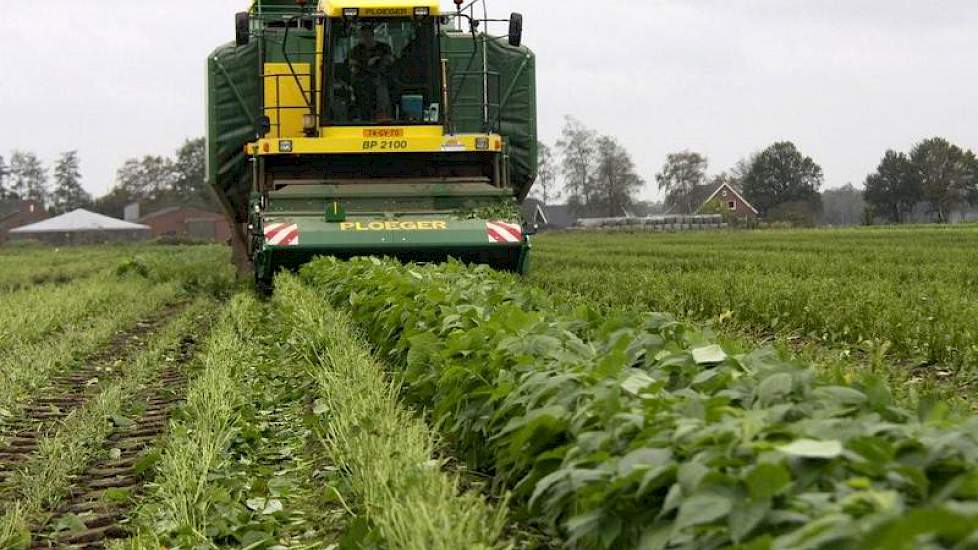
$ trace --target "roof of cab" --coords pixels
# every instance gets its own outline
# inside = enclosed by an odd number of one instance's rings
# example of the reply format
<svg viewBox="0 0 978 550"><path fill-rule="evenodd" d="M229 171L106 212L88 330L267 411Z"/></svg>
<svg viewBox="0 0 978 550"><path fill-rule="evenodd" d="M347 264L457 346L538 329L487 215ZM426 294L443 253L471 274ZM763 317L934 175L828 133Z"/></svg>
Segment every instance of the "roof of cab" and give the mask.
<svg viewBox="0 0 978 550"><path fill-rule="evenodd" d="M439 0L320 0L319 5L320 11L331 17L341 17L344 8L357 8L361 10L361 15L371 16L402 15L413 15L415 8L428 8L431 15L440 15L440 5ZM391 13L384 10L392 10Z"/></svg>

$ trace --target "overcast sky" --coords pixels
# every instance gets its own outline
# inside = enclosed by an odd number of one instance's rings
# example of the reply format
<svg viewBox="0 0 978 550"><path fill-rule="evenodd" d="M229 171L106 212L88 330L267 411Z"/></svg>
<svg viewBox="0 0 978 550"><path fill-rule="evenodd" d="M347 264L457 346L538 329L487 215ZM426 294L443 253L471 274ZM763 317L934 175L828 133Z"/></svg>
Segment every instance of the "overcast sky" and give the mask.
<svg viewBox="0 0 978 550"><path fill-rule="evenodd" d="M643 196L656 197L654 177L668 153L690 148L708 155L713 173L727 169L739 159L778 140L791 140L823 166L828 188L863 181L887 148L907 149L921 139L940 134L967 148L978 148L978 30L978 0L603 0L489 0L492 11L503 17L513 10L525 13L525 42L538 53L539 104L541 139L551 143L557 138L565 115L570 113L597 131L617 137L630 150L649 188ZM65 150L80 150L85 186L98 195L113 184L116 169L129 157L172 153L184 139L204 134L204 58L214 47L233 38L233 14L248 3L244 0L49 0L6 2L0 24L0 151L7 159L12 149L34 150L48 162Z"/></svg>

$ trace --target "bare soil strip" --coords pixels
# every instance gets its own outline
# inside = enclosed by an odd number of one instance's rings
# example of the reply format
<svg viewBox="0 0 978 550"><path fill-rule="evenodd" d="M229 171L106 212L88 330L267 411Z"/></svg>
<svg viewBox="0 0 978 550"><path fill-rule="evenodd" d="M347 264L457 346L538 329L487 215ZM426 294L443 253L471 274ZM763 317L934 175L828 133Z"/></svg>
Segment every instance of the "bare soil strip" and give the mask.
<svg viewBox="0 0 978 550"><path fill-rule="evenodd" d="M49 511L43 522L32 526L32 548L70 548L85 549L104 548L108 541L127 537L129 533L126 527L135 498L141 495L157 455L154 450L155 443L166 432L172 410L183 401L186 385L185 365L193 358L200 337L187 335L181 343L179 355L174 363L163 369L152 384L146 387L130 408L126 417L134 419L121 424L103 444L103 453L75 478L71 491L54 510Z"/></svg>
<svg viewBox="0 0 978 550"><path fill-rule="evenodd" d="M34 452L40 439L46 436L50 430L73 411L81 407L93 396L97 394L99 386L117 374L116 367L145 349L150 340L147 336L153 334L179 313L186 305L172 305L126 331L117 334L107 346L84 361L84 366L57 377L24 408L22 416L0 427L0 435L11 434L0 439L0 493L2 493L2 485Z"/></svg>

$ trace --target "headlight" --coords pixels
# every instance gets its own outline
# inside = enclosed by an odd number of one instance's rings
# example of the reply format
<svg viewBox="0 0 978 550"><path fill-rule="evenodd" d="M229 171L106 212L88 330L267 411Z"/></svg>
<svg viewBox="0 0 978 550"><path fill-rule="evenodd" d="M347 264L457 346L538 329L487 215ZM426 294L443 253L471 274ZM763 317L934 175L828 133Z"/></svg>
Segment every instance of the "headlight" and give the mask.
<svg viewBox="0 0 978 550"><path fill-rule="evenodd" d="M476 149L483 151L489 150L490 143L489 138L485 137L476 138L475 145L476 143Z"/></svg>
<svg viewBox="0 0 978 550"><path fill-rule="evenodd" d="M280 140L279 143L279 152L284 153L291 153L293 150L293 142L290 140Z"/></svg>
<svg viewBox="0 0 978 550"><path fill-rule="evenodd" d="M359 15L359 8L343 8L343 14L344 18L357 18Z"/></svg>
<svg viewBox="0 0 978 550"><path fill-rule="evenodd" d="M416 7L414 10L414 15L417 17L425 17L429 16L431 10L427 7Z"/></svg>

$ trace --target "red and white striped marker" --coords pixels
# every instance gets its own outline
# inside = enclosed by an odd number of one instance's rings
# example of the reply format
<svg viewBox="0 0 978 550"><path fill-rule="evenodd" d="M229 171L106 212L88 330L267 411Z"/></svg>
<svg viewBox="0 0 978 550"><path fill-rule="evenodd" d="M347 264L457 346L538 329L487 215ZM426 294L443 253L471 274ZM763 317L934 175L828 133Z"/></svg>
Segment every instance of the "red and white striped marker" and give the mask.
<svg viewBox="0 0 978 550"><path fill-rule="evenodd" d="M509 244L522 242L524 238L522 228L519 224L515 224L501 221L491 221L486 224L489 241L495 243L505 243Z"/></svg>
<svg viewBox="0 0 978 550"><path fill-rule="evenodd" d="M272 246L298 246L300 233L298 224L275 223L265 226L264 231L266 243Z"/></svg>

